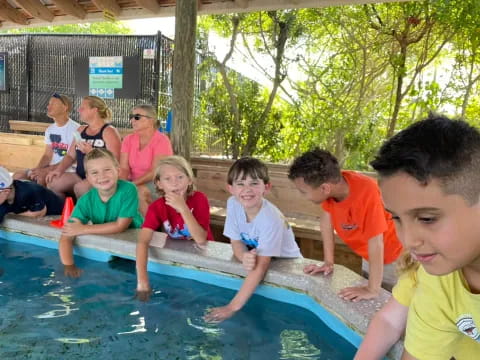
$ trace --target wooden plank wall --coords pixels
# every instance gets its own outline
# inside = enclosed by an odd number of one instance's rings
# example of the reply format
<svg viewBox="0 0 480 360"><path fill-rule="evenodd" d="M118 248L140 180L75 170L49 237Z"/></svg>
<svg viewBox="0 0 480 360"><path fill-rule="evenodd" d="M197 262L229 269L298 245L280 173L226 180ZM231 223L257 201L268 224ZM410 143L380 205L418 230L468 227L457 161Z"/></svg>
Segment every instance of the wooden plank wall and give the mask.
<svg viewBox="0 0 480 360"><path fill-rule="evenodd" d="M275 204L288 218L293 227L297 241L304 257L323 260L323 251L318 218L319 207L302 198L287 177L288 165L268 164L272 186L272 190L267 198ZM232 160L221 160L202 158L192 158L191 162L195 172L197 188L206 194L212 206L211 212L212 228L215 239L218 241L229 242L222 234L224 222L226 201L229 196L226 186L226 178L228 170L232 163ZM44 151L44 141L43 136L4 133L0 133L0 166L4 166L12 172L22 168L32 168L37 164ZM336 238L336 262L360 273L361 269L361 259L356 255L340 240Z"/></svg>

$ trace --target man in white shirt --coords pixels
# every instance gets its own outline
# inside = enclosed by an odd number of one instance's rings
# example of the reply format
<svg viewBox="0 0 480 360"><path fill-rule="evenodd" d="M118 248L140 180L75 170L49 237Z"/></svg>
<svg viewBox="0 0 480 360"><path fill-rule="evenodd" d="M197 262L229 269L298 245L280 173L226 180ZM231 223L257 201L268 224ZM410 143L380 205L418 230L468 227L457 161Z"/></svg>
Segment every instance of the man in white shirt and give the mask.
<svg viewBox="0 0 480 360"><path fill-rule="evenodd" d="M67 96L55 93L51 97L47 106L47 115L55 121L47 128L45 134L45 149L44 153L36 167L32 169L27 169L16 172L12 177L17 180L26 179L34 181L45 187L45 178L49 171L54 170L57 165L63 158L66 154L74 139L73 133L77 131L77 129L80 125L68 117L72 109L72 102Z"/></svg>

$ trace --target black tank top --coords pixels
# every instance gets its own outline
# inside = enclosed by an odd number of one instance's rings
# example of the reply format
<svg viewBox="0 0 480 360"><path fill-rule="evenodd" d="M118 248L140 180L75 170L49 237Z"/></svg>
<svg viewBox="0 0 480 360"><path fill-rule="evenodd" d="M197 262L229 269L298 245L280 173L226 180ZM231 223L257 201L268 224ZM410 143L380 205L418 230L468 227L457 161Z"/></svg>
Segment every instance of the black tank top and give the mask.
<svg viewBox="0 0 480 360"><path fill-rule="evenodd" d="M103 137L103 132L106 127L110 126L110 124L105 124L100 130L99 132L94 135L88 135L86 132L88 125L85 127L81 133L81 137L94 148L106 148L105 140L104 142ZM85 154L76 147L76 159L77 163L76 168L76 173L80 178L85 179L86 177L84 166L84 160Z"/></svg>

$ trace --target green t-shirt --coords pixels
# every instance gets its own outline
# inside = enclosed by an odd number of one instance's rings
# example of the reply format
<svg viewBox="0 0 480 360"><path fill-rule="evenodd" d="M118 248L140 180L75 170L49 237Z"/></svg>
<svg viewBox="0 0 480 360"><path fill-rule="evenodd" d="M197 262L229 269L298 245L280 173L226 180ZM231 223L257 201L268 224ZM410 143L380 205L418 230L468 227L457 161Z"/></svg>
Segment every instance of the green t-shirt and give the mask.
<svg viewBox="0 0 480 360"><path fill-rule="evenodd" d="M118 180L116 193L106 202L102 202L97 189L93 188L85 194L78 200L71 217L76 218L86 225L90 220L92 224L103 224L117 221L118 218L133 218L129 228L140 228L143 222L143 218L138 209L138 196L136 186L130 182L123 180Z"/></svg>

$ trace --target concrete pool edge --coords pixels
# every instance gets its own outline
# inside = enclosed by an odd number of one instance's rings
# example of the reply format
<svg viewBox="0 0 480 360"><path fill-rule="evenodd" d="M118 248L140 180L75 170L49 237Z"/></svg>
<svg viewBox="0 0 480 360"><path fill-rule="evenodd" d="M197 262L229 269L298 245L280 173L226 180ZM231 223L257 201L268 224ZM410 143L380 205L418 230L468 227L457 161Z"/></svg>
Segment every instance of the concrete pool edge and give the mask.
<svg viewBox="0 0 480 360"><path fill-rule="evenodd" d="M367 281L358 275L341 266L336 266L333 275L327 277L319 276L313 277L304 275L302 270L305 264L315 261L308 259L299 259L289 260L277 259L272 262L271 268L265 279L265 283L308 295L309 299L305 296L305 301L313 301L323 307L335 317L339 318L345 325L359 334L363 335L373 314L388 300L390 294L384 290L378 299L356 303L348 303L338 298L336 294L341 288ZM240 276L244 277L245 273L240 263L232 261L232 252L229 244L210 242L207 248L203 250L195 248L192 242L180 241L168 241L164 248L150 247L150 270L163 264L172 265L178 265L184 268L196 270L203 270L214 274ZM81 254L92 249L97 250L116 256L134 259L137 230L129 230L123 233L112 236L100 236L94 235L78 237L76 242L79 246L78 250L80 255L92 258L92 254ZM48 226L51 217L37 220L8 215L2 225L5 230L53 240L50 247L55 248L60 235L60 230ZM389 354L390 359L399 359L403 348L402 343L397 343ZM265 296L262 292L268 291L262 288L256 293ZM108 258L98 259L106 262ZM307 305L298 305L308 309Z"/></svg>

